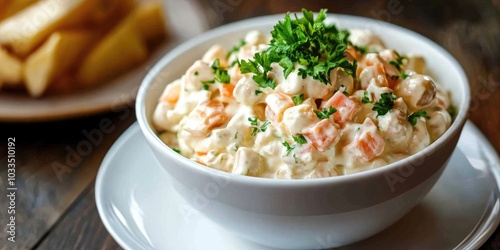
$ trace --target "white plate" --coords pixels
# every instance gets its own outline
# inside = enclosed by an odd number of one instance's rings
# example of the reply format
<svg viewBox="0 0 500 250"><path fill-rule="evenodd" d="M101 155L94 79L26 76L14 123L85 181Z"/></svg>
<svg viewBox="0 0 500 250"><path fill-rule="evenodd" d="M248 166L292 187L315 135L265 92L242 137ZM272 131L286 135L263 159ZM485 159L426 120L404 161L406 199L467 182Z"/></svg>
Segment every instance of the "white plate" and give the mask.
<svg viewBox="0 0 500 250"><path fill-rule="evenodd" d="M0 121L19 122L29 122L59 120L94 114L118 109L125 105L132 104L136 96L140 84L152 65L174 46L201 33L209 28L208 19L201 6L195 0L163 0L165 8L165 14L169 36L166 42L157 48L145 63L131 71L111 81L87 90L74 92L67 94L45 96L41 98L31 98L27 93L19 92L0 91Z"/></svg>
<svg viewBox="0 0 500 250"><path fill-rule="evenodd" d="M195 250L200 249L239 250L270 249L239 238L212 223L192 208L170 188L168 176L158 165L137 124L133 124L115 143L106 156L99 171L96 182L96 204L104 225L117 242L126 249L184 249ZM399 221L386 230L364 241L342 248L347 249L463 249L477 248L483 244L498 226L500 219L499 207L500 161L495 151L482 134L471 122L467 122L462 133L458 146L441 178L424 200Z"/></svg>

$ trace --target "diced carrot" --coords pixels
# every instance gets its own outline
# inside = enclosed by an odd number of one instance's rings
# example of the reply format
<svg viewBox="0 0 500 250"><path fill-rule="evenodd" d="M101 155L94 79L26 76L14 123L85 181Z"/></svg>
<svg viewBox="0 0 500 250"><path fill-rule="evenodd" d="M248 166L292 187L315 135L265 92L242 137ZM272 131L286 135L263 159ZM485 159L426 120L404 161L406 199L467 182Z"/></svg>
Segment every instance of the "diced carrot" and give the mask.
<svg viewBox="0 0 500 250"><path fill-rule="evenodd" d="M267 96L265 101L267 105L266 110L266 117L273 122L280 122L282 118L284 111L288 108L294 106L294 103L291 97L283 93L279 92L275 92Z"/></svg>
<svg viewBox="0 0 500 250"><path fill-rule="evenodd" d="M187 121L184 125L184 129L191 133L195 135L203 136L208 134L211 129L217 126L221 125L227 120L227 116L224 111L224 105L220 102L215 100L211 100L206 102L200 103L190 114Z"/></svg>
<svg viewBox="0 0 500 250"><path fill-rule="evenodd" d="M330 99L322 103L321 108L327 108L331 106L338 110L334 113L334 121L339 124L344 124L349 121L352 120L356 113L360 109L359 104L355 101L349 98L343 93L341 91L337 91Z"/></svg>
<svg viewBox="0 0 500 250"><path fill-rule="evenodd" d="M330 145L337 143L340 138L339 133L336 127L327 119L323 119L314 125L306 129L304 135L311 141L313 145L318 151L322 152L326 150Z"/></svg>
<svg viewBox="0 0 500 250"><path fill-rule="evenodd" d="M222 96L224 97L233 98L233 91L235 87L235 85L233 84L220 84L219 90Z"/></svg>
<svg viewBox="0 0 500 250"><path fill-rule="evenodd" d="M372 160L383 153L385 145L384 139L373 122L368 118L366 118L361 128L358 132L353 140L350 144L346 146L346 150L354 154L354 157L363 161L368 162Z"/></svg>

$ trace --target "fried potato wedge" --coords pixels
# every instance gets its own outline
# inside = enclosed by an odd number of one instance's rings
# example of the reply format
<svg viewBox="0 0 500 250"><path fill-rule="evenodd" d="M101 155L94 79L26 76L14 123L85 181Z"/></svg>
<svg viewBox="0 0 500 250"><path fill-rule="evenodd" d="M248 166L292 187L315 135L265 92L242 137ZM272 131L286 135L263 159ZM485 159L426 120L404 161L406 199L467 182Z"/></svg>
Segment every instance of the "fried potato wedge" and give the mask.
<svg viewBox="0 0 500 250"><path fill-rule="evenodd" d="M26 87L30 95L34 97L38 97L42 95L51 83L61 76L77 64L77 63L85 53L90 44L95 40L95 32L83 30L56 32L52 34L48 40L37 50L26 59L25 66L24 75Z"/></svg>
<svg viewBox="0 0 500 250"><path fill-rule="evenodd" d="M5 19L13 15L27 7L32 4L38 1L39 0L0 0L0 20L1 20Z"/></svg>
<svg viewBox="0 0 500 250"><path fill-rule="evenodd" d="M42 0L28 7L0 23L0 44L8 46L18 55L22 57L26 56L39 45L55 31L61 29L69 27L77 27L86 21L89 15L96 7L98 0Z"/></svg>
<svg viewBox="0 0 500 250"><path fill-rule="evenodd" d="M11 86L19 85L22 81L22 73L23 65L21 61L8 53L7 51L0 47L0 82L2 82L6 85L13 85Z"/></svg>
<svg viewBox="0 0 500 250"><path fill-rule="evenodd" d="M154 44L159 42L165 38L166 32L165 19L163 13L162 4L158 2L145 2L140 5L134 13L136 20L138 30L145 41L149 44Z"/></svg>
<svg viewBox="0 0 500 250"><path fill-rule="evenodd" d="M122 21L95 46L82 63L77 74L77 79L80 84L86 87L96 85L112 78L119 74L131 69L136 66L145 61L148 55L148 51L144 41L137 30L134 16L132 14Z"/></svg>

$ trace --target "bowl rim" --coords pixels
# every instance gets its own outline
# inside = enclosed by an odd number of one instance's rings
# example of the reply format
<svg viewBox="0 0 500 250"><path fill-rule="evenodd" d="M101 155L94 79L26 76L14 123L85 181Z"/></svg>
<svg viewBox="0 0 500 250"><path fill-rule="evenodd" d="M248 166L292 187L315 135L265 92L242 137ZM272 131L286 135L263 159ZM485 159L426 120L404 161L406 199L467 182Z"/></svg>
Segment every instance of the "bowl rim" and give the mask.
<svg viewBox="0 0 500 250"><path fill-rule="evenodd" d="M444 134L430 145L418 152L405 158L378 168L345 175L310 179L281 179L246 176L239 175L211 168L193 161L179 154L163 143L149 125L146 110L147 95L150 88L154 83L158 74L162 72L167 64L196 45L226 34L236 32L242 29L248 29L260 25L273 25L283 18L286 13L255 17L223 25L210 30L179 45L163 56L150 70L142 82L136 98L136 116L142 132L151 147L162 148L164 153L177 161L187 165L194 171L215 178L229 178L230 181L248 185L255 185L271 187L301 187L348 182L369 178L395 170L430 154L434 151L444 146L449 141L453 139L456 134L460 134L467 117L470 105L470 86L466 75L462 67L454 57L442 47L428 38L416 32L388 22L365 17L332 13L328 13L326 21L343 25L350 22L375 22L379 25L408 35L427 44L438 52L451 64L450 68L456 72L460 82L459 86L463 92L463 98L460 106L456 105L458 112L450 127Z"/></svg>

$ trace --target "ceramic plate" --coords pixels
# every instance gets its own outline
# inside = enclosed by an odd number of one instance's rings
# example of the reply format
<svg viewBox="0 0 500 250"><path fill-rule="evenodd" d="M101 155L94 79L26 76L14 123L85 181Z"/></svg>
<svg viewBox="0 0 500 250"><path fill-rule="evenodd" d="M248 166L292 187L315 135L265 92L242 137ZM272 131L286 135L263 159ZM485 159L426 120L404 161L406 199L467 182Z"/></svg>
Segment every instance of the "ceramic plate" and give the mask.
<svg viewBox="0 0 500 250"><path fill-rule="evenodd" d="M109 111L120 108L125 105L132 104L134 100L139 86L142 80L149 70L152 65L171 48L181 42L193 37L209 28L208 20L200 6L198 6L194 0L164 0L166 22L169 30L169 39L158 48L154 52L144 64L137 68L117 78L98 87L65 95L56 95L48 96L38 99L31 98L25 93L16 93L0 91L0 121L17 122L28 122L58 120L94 114Z"/></svg>
<svg viewBox="0 0 500 250"><path fill-rule="evenodd" d="M133 124L116 142L104 159L96 179L96 201L98 210L105 227L119 244L126 249L188 249L192 250L210 249L267 250L271 249L240 238L214 224L196 211L173 191L169 184L169 177L157 163L137 124ZM414 208L403 218L386 230L368 239L340 249L474 249L482 245L498 226L500 219L499 185L500 181L500 161L496 152L481 133L471 122L467 121L457 147L441 178L421 203Z"/></svg>

